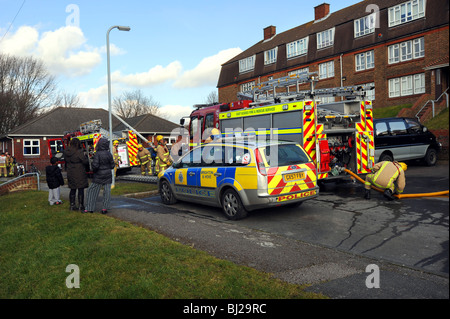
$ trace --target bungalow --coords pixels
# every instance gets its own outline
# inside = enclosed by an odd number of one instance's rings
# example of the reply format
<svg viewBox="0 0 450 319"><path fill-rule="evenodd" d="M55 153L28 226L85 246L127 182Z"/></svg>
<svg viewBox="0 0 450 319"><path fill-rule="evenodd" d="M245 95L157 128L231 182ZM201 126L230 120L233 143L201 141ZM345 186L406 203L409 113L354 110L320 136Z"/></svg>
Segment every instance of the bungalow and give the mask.
<svg viewBox="0 0 450 319"><path fill-rule="evenodd" d="M78 130L81 123L99 119L102 123L102 128L109 130L109 114L107 110L99 108L69 108L59 107L32 120L20 126L15 128L5 135L0 136L0 152L8 152L15 158L17 163L22 163L27 171L32 163L41 171L48 165L51 154L51 148L56 150L57 144L53 139L62 137L66 131L67 132ZM180 126L179 125L153 115L148 114L125 120L142 135L150 140L157 135L162 135L166 138L170 137L172 131ZM127 130L124 124L113 116L112 121L113 132L117 135L121 136L123 131Z"/></svg>

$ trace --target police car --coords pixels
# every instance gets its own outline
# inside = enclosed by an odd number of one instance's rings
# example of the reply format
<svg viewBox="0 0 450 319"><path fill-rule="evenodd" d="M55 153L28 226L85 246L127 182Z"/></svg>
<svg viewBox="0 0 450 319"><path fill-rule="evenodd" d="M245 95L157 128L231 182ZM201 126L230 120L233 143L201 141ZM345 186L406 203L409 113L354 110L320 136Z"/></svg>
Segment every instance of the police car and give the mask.
<svg viewBox="0 0 450 319"><path fill-rule="evenodd" d="M318 196L317 175L316 168L311 159L301 146L295 142L269 141L258 141L249 139L225 138L221 141L202 145L193 149L177 161L169 168L158 175L158 185L162 202L166 204L173 204L180 200L220 207L228 219L236 220L246 217L249 211L266 207L286 205L297 206L305 200Z"/></svg>

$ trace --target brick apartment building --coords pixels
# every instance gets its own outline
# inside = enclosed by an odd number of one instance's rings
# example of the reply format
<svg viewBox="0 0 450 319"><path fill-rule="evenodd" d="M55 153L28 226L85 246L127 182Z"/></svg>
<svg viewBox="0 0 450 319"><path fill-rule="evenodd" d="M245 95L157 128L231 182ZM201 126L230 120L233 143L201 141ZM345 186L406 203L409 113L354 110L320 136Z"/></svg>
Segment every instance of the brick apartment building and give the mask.
<svg viewBox="0 0 450 319"><path fill-rule="evenodd" d="M411 103L438 98L449 86L449 0L444 0L372 0L363 1L335 12L330 12L330 4L324 3L314 8L315 20L278 34L274 25L263 29L263 39L222 65L218 82L219 100L222 103L236 101L238 91L244 91L261 82L286 76L300 71L317 72L320 77L315 88L326 88L373 83L375 87L370 96L375 108ZM332 98L321 102L332 102L336 98ZM299 9L304 10L299 2ZM309 88L306 84L301 89Z"/></svg>

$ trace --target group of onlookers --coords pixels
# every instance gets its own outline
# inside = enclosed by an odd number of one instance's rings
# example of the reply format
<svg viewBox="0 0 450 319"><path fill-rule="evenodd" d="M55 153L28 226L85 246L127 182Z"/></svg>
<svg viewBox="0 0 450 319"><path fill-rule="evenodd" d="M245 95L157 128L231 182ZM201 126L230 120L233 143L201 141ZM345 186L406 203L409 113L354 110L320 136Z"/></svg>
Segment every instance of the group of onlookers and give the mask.
<svg viewBox="0 0 450 319"><path fill-rule="evenodd" d="M112 176L112 171L116 165L109 149L109 141L103 137L97 142L96 151L91 160L91 167L89 165L89 160L78 138L72 138L67 149L64 152L64 158L66 166L68 186L70 190L69 196L70 206L70 210L76 210L85 213L91 213L95 210L96 202L101 188L103 188L103 201L101 213L106 214L110 205ZM59 196L59 189L64 183L61 172L57 164L56 158L52 156L51 165L46 167L46 176L49 189L49 201L50 205L61 203ZM88 182L88 172L90 168L92 169L93 175L91 183ZM84 191L87 187L86 204Z"/></svg>

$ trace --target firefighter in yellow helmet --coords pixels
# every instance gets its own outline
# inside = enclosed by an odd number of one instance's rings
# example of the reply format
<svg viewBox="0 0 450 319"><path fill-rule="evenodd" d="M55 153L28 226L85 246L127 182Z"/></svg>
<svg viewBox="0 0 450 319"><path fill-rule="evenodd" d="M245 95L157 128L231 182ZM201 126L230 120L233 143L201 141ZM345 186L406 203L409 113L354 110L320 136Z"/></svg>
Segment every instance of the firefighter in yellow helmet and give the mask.
<svg viewBox="0 0 450 319"><path fill-rule="evenodd" d="M138 152L135 158L139 161L141 170L141 175L143 176L147 175L151 175L151 155L149 151L145 148L143 148L142 144L138 144Z"/></svg>
<svg viewBox="0 0 450 319"><path fill-rule="evenodd" d="M116 173L119 166L122 162L121 163L121 159L118 153L118 147L119 143L116 139L113 143L113 159L115 164L114 171L115 177L116 175Z"/></svg>
<svg viewBox="0 0 450 319"><path fill-rule="evenodd" d="M398 194L402 193L404 189L406 184L405 177L405 172L407 169L407 165L404 163L385 161L375 164L372 170L372 174L367 174L365 181L365 192L364 199L370 199L370 194L371 184L381 189L385 189L383 194L389 201L394 199L393 195L394 193Z"/></svg>
<svg viewBox="0 0 450 319"><path fill-rule="evenodd" d="M213 141L215 142L219 142L221 140L222 136L220 131L216 128L212 128L209 132L205 133L207 134L207 138L205 139L205 143L209 143Z"/></svg>
<svg viewBox="0 0 450 319"><path fill-rule="evenodd" d="M166 143L163 137L164 136L158 135L156 139L157 139L156 158L155 171L157 175L161 172L165 170L172 164L172 160L170 156L170 153L166 145Z"/></svg>
<svg viewBox="0 0 450 319"><path fill-rule="evenodd" d="M7 160L8 162L6 155L3 153L1 153L0 156L0 177L2 177L2 173L6 178L7 176Z"/></svg>

